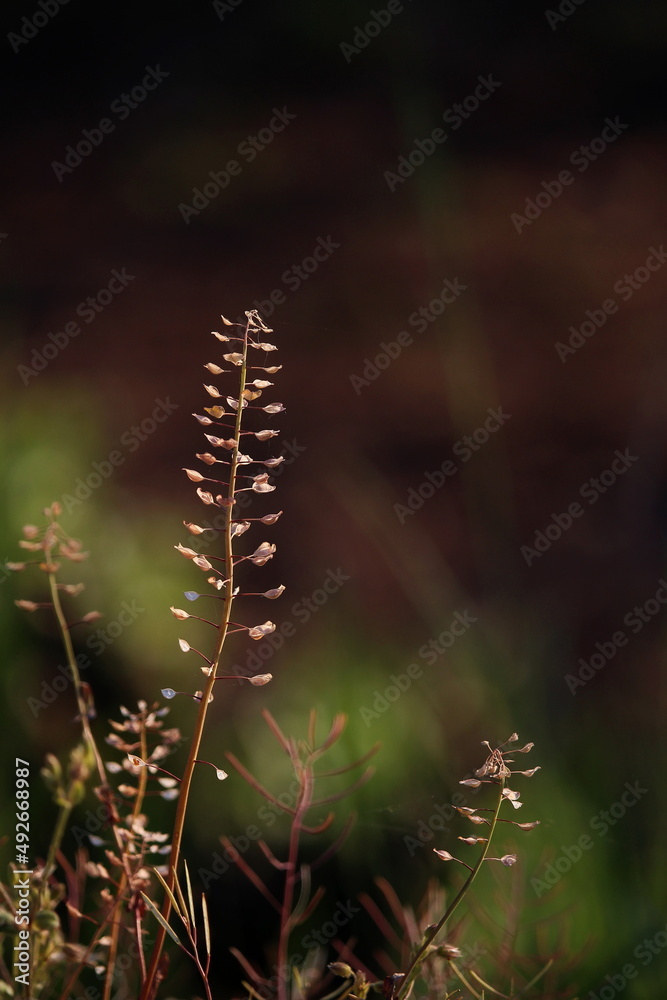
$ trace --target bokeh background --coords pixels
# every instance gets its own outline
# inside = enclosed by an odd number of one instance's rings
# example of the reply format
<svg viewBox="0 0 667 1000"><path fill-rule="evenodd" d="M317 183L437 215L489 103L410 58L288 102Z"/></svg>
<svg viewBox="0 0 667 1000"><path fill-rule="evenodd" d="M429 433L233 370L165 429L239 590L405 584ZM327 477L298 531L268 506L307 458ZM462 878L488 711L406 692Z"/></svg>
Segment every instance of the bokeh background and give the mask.
<svg viewBox="0 0 667 1000"><path fill-rule="evenodd" d="M339 806L339 827L353 808L359 819L347 847L319 874L328 891L310 925L318 929L349 899L361 910L340 933L377 975L383 941L357 899L385 876L405 902L417 905L431 876L455 886L457 877L431 853L470 831L455 819L434 831L461 778L481 763L481 739L502 740L516 729L543 770L526 786L521 819L541 819L540 829L505 842L519 849L518 866L482 883L457 940L492 951L515 933L523 971L554 954L557 972L534 995L598 996L628 962L638 970L621 992L630 1000L654 1000L666 986L664 605L656 597L665 573L665 273L644 268L667 235L663 80L667 12L654 3L526 4L407 2L374 37L372 7L359 3L243 3L121 8L68 3L37 30L21 22L41 8L14 2L3 11L4 119L1 223L3 464L0 557L17 560L19 530L55 498L68 507L65 523L92 554L72 578L86 580L80 610L99 609L111 624L126 602L142 610L91 667L102 732L119 705L198 685L176 639L187 630L168 613L201 578L173 549L203 510L181 470L201 447L202 364L220 358L219 317L259 307L280 347L276 394L288 411L272 421L289 462L263 508L286 511L270 535L279 553L258 575L263 586L288 586L270 617L296 626L280 650L263 645L263 661L275 678L267 688L232 686L215 703L205 756L220 763L231 749L278 793L291 781L259 713L267 706L287 731L304 736L312 705L324 729L337 711L350 717L336 760L341 764L382 741L374 780ZM45 850L53 807L35 776L46 751L67 755L77 734L67 693L38 713L29 707L63 660L50 623L14 608L15 598L35 596L35 580L2 572L2 713L5 756L34 762L35 853ZM216 934L215 995L238 996L239 970L226 951L234 944L270 970L276 928L264 900L231 869L209 887ZM207 770L198 777L185 850L193 868L207 868L223 834L240 837L262 801L234 775L221 786ZM243 169L196 214L181 209L234 157ZM107 116L115 128L69 172L53 167ZM455 129L442 118L490 75L499 86ZM252 159L238 147L284 108L294 118ZM448 138L398 183L386 177L438 127ZM610 298L619 308L571 354L557 348ZM89 323L77 309L108 286L114 268L133 277ZM109 109L158 65L166 78L126 115ZM499 408L511 417L467 458L460 442ZM594 845L551 886L543 876L586 833ZM476 619L448 648L427 659L422 648L448 631L457 614ZM319 590L331 572L347 579L309 618L295 605ZM183 959L167 995L190 997L200 988ZM173 403L172 414L141 440L132 429L150 417L160 399ZM414 662L423 671L395 701L382 701L389 685ZM447 280L463 291L418 325L413 314L438 299ZM416 492L449 459L455 472L419 505ZM123 460L86 496L90 475L116 450ZM260 644L230 644L229 663L244 669ZM170 716L187 735L194 715L191 702L178 699ZM577 155L601 135L608 117L623 125L614 141ZM558 538L554 518L577 501L583 513ZM373 360L404 331L412 338L389 364ZM82 331L61 349L44 348L74 320ZM591 485L627 449L632 458L623 472ZM276 853L285 847L286 827L279 821L265 834ZM567 168L573 179L556 198L544 191ZM298 270L318 245L330 247L315 270ZM635 805L619 806L627 783L640 788ZM167 827L172 807L157 804L155 823ZM598 653L585 684L569 682ZM628 641L609 655L610 638L621 629ZM541 553L526 550L551 525ZM194 646L206 636L186 622ZM542 193L531 222L525 206Z"/></svg>

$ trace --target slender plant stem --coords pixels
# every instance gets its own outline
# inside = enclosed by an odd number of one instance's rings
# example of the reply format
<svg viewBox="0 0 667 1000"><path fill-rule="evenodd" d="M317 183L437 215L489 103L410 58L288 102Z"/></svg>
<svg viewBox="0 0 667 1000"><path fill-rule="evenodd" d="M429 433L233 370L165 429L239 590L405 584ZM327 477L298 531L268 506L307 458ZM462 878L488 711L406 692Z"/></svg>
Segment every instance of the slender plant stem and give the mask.
<svg viewBox="0 0 667 1000"><path fill-rule="evenodd" d="M185 821L192 781L205 726L209 704L215 684L217 670L230 622L234 593L233 535L231 531L239 452L240 434L247 365L248 337L250 321L248 320L244 333L238 404L235 422L234 437L237 443L231 454L224 532L227 582L218 639L200 702L188 756L180 784L180 792L176 809L168 874L166 879L169 889L173 894L180 855ZM166 936L165 928L160 923L147 973L140 996L140 1000L152 1000L155 994L155 979ZM165 921L169 920L172 905L170 893L165 892L161 913Z"/></svg>
<svg viewBox="0 0 667 1000"><path fill-rule="evenodd" d="M55 868L55 858L61 844L73 806L70 802L62 804L60 809L49 847L47 857L45 863L43 876L45 883L53 868Z"/></svg>
<svg viewBox="0 0 667 1000"><path fill-rule="evenodd" d="M93 951L99 940L102 937L107 925L113 918L116 911L122 903L122 899L117 895L114 901L112 910L109 913L98 926L94 935L72 971L59 997L59 1000L70 1000L73 989L89 956Z"/></svg>
<svg viewBox="0 0 667 1000"><path fill-rule="evenodd" d="M498 798L490 824L488 836L482 852L475 866L456 896L438 923L426 934L422 943L413 958L405 974L405 978L398 992L396 1000L404 1000L408 995L413 982L418 974L422 963L431 944L450 918L474 881L488 854L493 836L497 823L499 812L503 799L504 778L500 778Z"/></svg>
<svg viewBox="0 0 667 1000"><path fill-rule="evenodd" d="M48 577L54 612L57 620L66 654L68 665L73 681L78 709L85 739L94 756L100 780L104 786L108 784L105 767L93 736L88 715L88 710L82 692L82 683L74 650L69 627L63 611L55 572L49 572ZM51 551L48 547L45 552L46 563L52 562Z"/></svg>
<svg viewBox="0 0 667 1000"><path fill-rule="evenodd" d="M297 874L298 853L302 822L312 802L313 788L313 776L310 767L306 764L301 773L301 785L300 794L291 828L283 901L282 905L278 951L278 1000L287 1000L290 974L289 967L289 938L291 930L292 910Z"/></svg>
<svg viewBox="0 0 667 1000"><path fill-rule="evenodd" d="M101 784L106 789L110 789L106 769L92 732L80 674L72 641L70 628L64 613L58 587L56 572L51 570L48 574L49 585L54 613L58 624L72 679L85 742L93 756ZM108 818L113 832L118 852L123 864L123 870L118 891L118 899L122 897L130 878L129 862L125 855L124 844L120 836L113 813ZM112 924L112 939L107 967L103 1000L109 1000L113 978L118 932L118 920ZM66 814L62 812L53 838L45 872L46 878L64 832L64 825L72 808L70 804ZM52 552L55 545L55 532L50 535L50 543L45 548L45 562L50 565L53 560Z"/></svg>
<svg viewBox="0 0 667 1000"><path fill-rule="evenodd" d="M110 1000L113 982L121 925L121 918L113 919L111 927L111 939L108 952L107 970L103 995L103 1000ZM134 821L140 813L144 800L148 779L148 767L141 767L139 771L139 780L132 815ZM140 756L142 760L147 759L148 751L144 716L140 730ZM124 869L121 875L117 893L118 900L122 899L129 883L128 872ZM143 954L143 943L138 929L136 935L136 941L143 972L145 972Z"/></svg>

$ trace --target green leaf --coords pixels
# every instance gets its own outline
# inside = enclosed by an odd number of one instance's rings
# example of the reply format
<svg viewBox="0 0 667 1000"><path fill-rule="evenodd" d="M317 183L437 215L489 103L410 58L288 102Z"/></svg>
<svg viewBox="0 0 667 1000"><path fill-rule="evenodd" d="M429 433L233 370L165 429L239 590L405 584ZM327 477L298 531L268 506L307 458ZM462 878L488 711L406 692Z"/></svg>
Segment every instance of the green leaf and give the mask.
<svg viewBox="0 0 667 1000"><path fill-rule="evenodd" d="M181 941L150 898L143 892L141 894L147 905L164 929L178 946L182 947Z"/></svg>

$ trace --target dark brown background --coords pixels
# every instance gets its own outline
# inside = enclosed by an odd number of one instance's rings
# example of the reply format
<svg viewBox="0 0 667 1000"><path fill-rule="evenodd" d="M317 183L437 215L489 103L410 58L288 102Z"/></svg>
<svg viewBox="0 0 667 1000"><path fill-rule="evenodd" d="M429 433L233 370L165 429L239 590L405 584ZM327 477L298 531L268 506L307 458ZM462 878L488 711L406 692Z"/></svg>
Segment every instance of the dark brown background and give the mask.
<svg viewBox="0 0 667 1000"><path fill-rule="evenodd" d="M364 3L263 5L246 0L221 21L211 4L102 9L71 1L16 54L6 38L34 8L14 3L6 13L1 231L5 475L4 554L16 558L15 536L46 502L68 493L166 396L180 407L84 504L74 506L72 528L92 551L88 592L112 620L123 600L135 599L147 611L114 645L96 683L104 707L187 683L166 607L197 580L170 547L182 538L180 521L202 515L181 467L191 465L201 437L187 414L202 407L201 364L219 357L208 332L284 285L280 277L329 236L341 246L270 317L284 365L275 392L289 409L276 426L305 450L280 479L279 555L261 580L290 585L283 614L339 566L352 579L269 663L277 681L262 691L234 691L220 711L211 754L233 746L262 762L257 710L263 703L299 732L313 702L327 719L338 709L350 713L350 751L384 740L377 782L357 804L361 812L354 877L339 871L331 902L379 872L360 872L371 845L379 868L410 889L434 867L424 852L410 869L402 840L475 762L480 738L503 738L514 728L536 743L543 775L529 788L544 826L532 839L524 876L528 880L641 775L650 793L560 888L572 938L565 952L590 947L572 982L593 990L642 939L664 925L664 896L648 867L659 860L664 714L662 610L574 697L563 679L619 628L630 609L654 596L665 570L665 272L659 270L564 364L553 346L613 294L614 282L639 267L667 235L663 74L666 13L654 4L584 3L552 31L542 8L531 4L412 2L348 64L340 48L370 16ZM39 757L63 737L70 712L63 699L36 719L25 705L61 655L46 631L16 618L10 599L29 590L24 580L3 586L8 660L3 693L13 740ZM359 711L467 606L481 623L376 724L366 727ZM170 76L60 184L50 165L156 63ZM383 176L489 73L503 85L393 194ZM626 447L638 458L628 472L529 568L520 550ZM244 138L267 124L277 106L297 118L187 226L178 208L234 155ZM24 385L18 368L123 266L135 279L44 371ZM400 523L394 509L499 405L512 418L423 508ZM519 235L510 220L616 115L629 128ZM380 376L357 395L350 380L439 292L446 277L468 287ZM218 833L244 827L256 810L252 804L227 805L230 829L194 827L191 850L211 854ZM626 989L627 997L655 997L666 959L660 957ZM173 708L187 730L187 707Z"/></svg>

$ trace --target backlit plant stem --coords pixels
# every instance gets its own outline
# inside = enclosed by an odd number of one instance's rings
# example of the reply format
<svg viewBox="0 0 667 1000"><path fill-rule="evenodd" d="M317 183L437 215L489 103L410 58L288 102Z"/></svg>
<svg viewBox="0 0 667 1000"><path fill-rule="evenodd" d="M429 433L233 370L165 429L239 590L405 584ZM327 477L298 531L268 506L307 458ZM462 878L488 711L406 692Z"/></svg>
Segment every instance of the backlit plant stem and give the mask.
<svg viewBox="0 0 667 1000"><path fill-rule="evenodd" d="M49 585L54 612L59 628L73 682L77 704L85 741L94 757L98 774L103 787L108 788L108 780L105 767L91 729L88 708L83 694L81 678L71 637L71 632L63 610L55 571L51 570L48 574ZM44 872L45 884L53 866L72 808L72 803L61 807L61 811L52 840ZM117 897L121 899L129 881L129 867L113 813L108 818L113 831L117 849L124 865ZM109 954L103 1000L108 1000L111 994L117 941L119 930L119 924L116 920L112 925L112 942ZM52 546L46 545L45 550L45 561L47 565L52 564Z"/></svg>
<svg viewBox="0 0 667 1000"><path fill-rule="evenodd" d="M278 965L279 975L278 996L279 1000L287 1000L289 993L290 971L288 967L289 953L289 937L292 927L292 909L297 878L297 867L300 837L303 821L311 805L313 792L313 778L311 769L307 765L301 773L301 790L291 828L281 918L281 922L278 949Z"/></svg>
<svg viewBox="0 0 667 1000"><path fill-rule="evenodd" d="M55 572L49 571L48 576L49 584L53 607L66 653L68 665L73 681L80 719L85 739L94 756L98 773L101 781L105 787L108 783L105 767L94 739L90 725L88 711L82 691L82 683L74 650L69 627L63 611ZM48 565L52 563L51 549L46 547L45 552L45 560Z"/></svg>
<svg viewBox="0 0 667 1000"><path fill-rule="evenodd" d="M500 777L499 782L499 789L498 798L490 824L489 833L482 852L476 864L460 890L440 920L427 934L407 969L404 980L397 995L397 1000L403 1000L408 996L412 984L416 978L429 947L450 918L473 883L488 854L503 800L504 778Z"/></svg>
<svg viewBox="0 0 667 1000"><path fill-rule="evenodd" d="M209 704L216 681L216 675L222 651L229 627L234 596L234 569L232 539L233 503L235 495L243 405L243 393L246 381L249 319L244 332L238 401L235 423L234 438L237 443L231 453L231 457L224 529L226 588L218 639L199 705L187 760L180 784L180 792L176 809L168 874L166 878L169 889L173 894L179 861L184 827L190 791L194 772L205 727ZM164 947L166 930L159 924L150 963L139 1000L152 1000L155 994L154 984L159 961ZM164 920L168 922L171 911L170 893L166 893L161 911Z"/></svg>
<svg viewBox="0 0 667 1000"><path fill-rule="evenodd" d="M102 1000L111 1000L111 993L113 986L115 963L117 956L121 925L120 919L114 919L111 925L110 942L108 954L107 972ZM139 774L139 783L132 814L134 821L141 812L146 791L148 776L148 768L141 768ZM146 733L143 723L140 732L140 754L143 760L148 756ZM121 900L129 883L127 872L124 870L121 877L117 894L117 898ZM137 933L136 938L138 951L142 954L142 944L141 935Z"/></svg>

